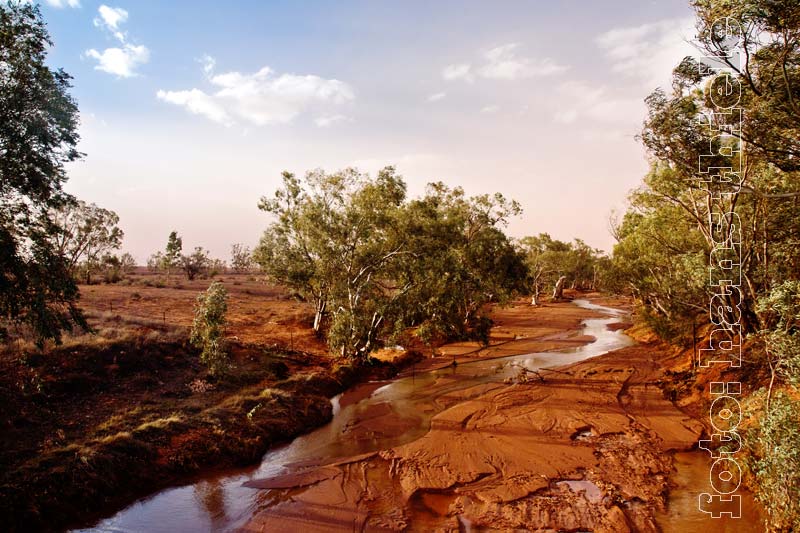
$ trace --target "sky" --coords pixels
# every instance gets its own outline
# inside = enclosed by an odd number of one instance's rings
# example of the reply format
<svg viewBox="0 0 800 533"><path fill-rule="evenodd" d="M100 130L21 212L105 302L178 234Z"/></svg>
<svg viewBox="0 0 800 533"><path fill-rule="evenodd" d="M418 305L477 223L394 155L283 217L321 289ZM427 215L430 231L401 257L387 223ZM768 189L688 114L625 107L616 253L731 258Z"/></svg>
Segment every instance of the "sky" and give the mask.
<svg viewBox="0 0 800 533"><path fill-rule="evenodd" d="M670 87L671 68L693 51L694 22L688 0L518 1L343 1L339 2L138 0L134 1L41 0L42 12L54 43L47 61L74 76L72 93L81 110L81 161L69 165L67 191L117 213L126 236L122 248L142 262L165 245L169 231L178 230L187 249L203 245L215 258L228 259L233 242L254 246L271 218L256 208L260 197L273 195L284 169L301 175L318 167L330 172L353 166L368 173L393 164L408 183L410 197L420 195L431 180L463 187L468 194L501 193L520 202L524 214L510 222L507 232L515 238L545 232L564 241L579 237L594 247L611 250L608 215L624 211L628 193L639 184L648 167L645 151L636 138L645 115L644 98L658 87Z"/></svg>

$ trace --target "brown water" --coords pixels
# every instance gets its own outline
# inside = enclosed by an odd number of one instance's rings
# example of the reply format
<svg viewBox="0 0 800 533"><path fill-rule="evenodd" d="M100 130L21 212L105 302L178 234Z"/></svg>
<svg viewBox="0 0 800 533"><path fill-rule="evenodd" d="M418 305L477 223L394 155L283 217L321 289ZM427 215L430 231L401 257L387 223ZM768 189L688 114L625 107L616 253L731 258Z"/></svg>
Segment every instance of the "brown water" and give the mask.
<svg viewBox="0 0 800 533"><path fill-rule="evenodd" d="M632 340L619 331L611 331L605 326L619 320L621 311L577 300L576 305L604 312L609 318L584 320L583 334L595 337L596 341L580 347L558 352L535 353L473 362L385 382L361 385L363 391L372 391L361 400L344 406L340 404L341 395L333 398L334 416L330 423L267 453L257 467L207 476L186 486L168 489L138 501L115 515L80 532L174 532L232 531L246 523L258 509L273 505L281 505L282 491L251 488L245 485L292 471L299 464L326 463L341 457L348 457L392 447L416 440L427 432L433 415L453 405L478 396L493 388L502 386L503 380L518 373L520 366L532 370L567 364L603 354L633 344ZM689 493L700 485L694 476L701 468L679 466L676 477L685 481L670 499L670 512L661 526L667 531L689 533L701 529L684 529L698 524L695 519L706 520L703 533L735 531L740 532L759 531L755 529L709 529L709 520L696 509L696 496L693 516ZM417 502L420 507L438 508L441 502L433 501ZM591 496L594 488L589 486L570 487Z"/></svg>
<svg viewBox="0 0 800 533"><path fill-rule="evenodd" d="M656 520L663 533L761 533L765 530L759 508L755 503L752 494L740 487L735 493L742 497L741 518L732 518L726 515L719 518L713 518L708 514L700 511L698 505L700 493L715 493L711 488L709 474L712 461L708 453L704 451L695 451L675 454L674 459L675 473L669 478L673 487L668 497L666 513L657 513ZM722 510L719 506L715 510Z"/></svg>

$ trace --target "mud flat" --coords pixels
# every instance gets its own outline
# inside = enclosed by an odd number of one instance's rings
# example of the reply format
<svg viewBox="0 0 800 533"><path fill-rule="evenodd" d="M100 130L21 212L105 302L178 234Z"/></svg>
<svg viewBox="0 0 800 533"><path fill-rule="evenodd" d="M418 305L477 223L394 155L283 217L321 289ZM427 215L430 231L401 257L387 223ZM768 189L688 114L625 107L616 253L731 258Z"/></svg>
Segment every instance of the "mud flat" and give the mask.
<svg viewBox="0 0 800 533"><path fill-rule="evenodd" d="M372 439L401 441L393 446L360 446L359 454L331 456L331 449L323 445L307 455L313 459L280 465L271 475L248 482L249 487L261 489L257 511L243 526L244 531L339 531L344 530L393 531L454 531L487 528L506 530L527 529L621 531L658 531L654 513L663 507L673 460L669 452L691 449L703 428L666 399L657 384L663 375L654 353L607 326L626 318L610 309L584 302L584 311L607 313L607 318L586 319L583 338L595 338L594 342L565 352L506 357L502 359L463 364L450 371L439 370L417 378L421 392L379 389L366 401L375 405L362 411L369 423L344 428L341 437L357 441L367 433ZM411 388L405 379L386 388ZM527 372L559 364L557 371ZM313 437L298 448L314 447ZM518 375L529 376L521 383Z"/></svg>
<svg viewBox="0 0 800 533"><path fill-rule="evenodd" d="M626 312L583 300L534 309L521 305L497 312L492 346L484 348L464 343L445 346L437 357L429 358L399 379L362 384L333 399L333 420L328 424L266 454L258 468L211 476L196 483L157 494L96 525L94 531L145 530L152 531L203 530L291 532L366 531L592 530L600 532L657 531L656 514L663 518L674 453L692 449L703 426L667 400L658 385L663 376L659 360L662 354L650 345L638 345L619 328L630 320ZM625 303L595 300L610 305Z"/></svg>

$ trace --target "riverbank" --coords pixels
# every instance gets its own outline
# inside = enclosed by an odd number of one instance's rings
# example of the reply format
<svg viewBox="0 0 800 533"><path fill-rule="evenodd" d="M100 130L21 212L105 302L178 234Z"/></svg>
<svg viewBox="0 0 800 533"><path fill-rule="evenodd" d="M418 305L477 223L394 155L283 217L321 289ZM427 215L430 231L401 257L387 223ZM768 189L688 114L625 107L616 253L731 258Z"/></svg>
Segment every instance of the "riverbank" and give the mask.
<svg viewBox="0 0 800 533"><path fill-rule="evenodd" d="M701 423L675 406L660 389L665 374L659 359L666 354L659 344L638 344L559 368L557 372L542 372L537 376L524 372L511 383L486 383L459 390L448 388L435 400L445 408L431 418L430 429L410 442L373 452L312 464L295 465L282 475L250 483L263 490L261 509L245 527L244 531L334 531L346 526L372 530L457 531L467 527L501 529L591 530L601 532L658 531L654 514L664 508L672 466L671 452L692 449L703 430ZM370 432L381 432L381 413L368 415Z"/></svg>
<svg viewBox="0 0 800 533"><path fill-rule="evenodd" d="M70 526L84 525L149 493L185 481L202 470L247 465L257 461L269 447L326 423L332 416L329 397L365 379L384 379L397 373L391 362L360 370L334 364L330 359L300 352L286 352L255 345L232 344L233 371L224 380L209 379L194 350L182 341L159 342L141 338L52 350L44 356L28 354L16 360L0 360L0 418L4 426L0 456L0 520L4 531L62 530ZM21 395L12 389L23 386Z"/></svg>
<svg viewBox="0 0 800 533"><path fill-rule="evenodd" d="M331 417L330 397L362 381L389 378L417 358L396 359L402 352L386 350L379 365L359 370L334 363L306 324L307 311L278 290L260 288L255 281L240 275L224 280L231 290L232 373L222 381L211 380L186 339L191 297L201 285L157 287L146 277L129 286L85 286L85 308L98 335L68 337L64 345L40 353L30 348L2 353L0 360L0 421L3 427L0 451L0 521L8 531L61 530L66 527L84 526L152 492L190 480L200 472L252 464L270 447L326 423ZM533 310L520 303L494 312L498 323L492 334L491 346L484 349L470 342L445 346L437 356L419 361L410 372L451 364L454 353L458 362L491 355L512 345L552 349L575 343L581 320L565 303L554 309ZM538 326L523 331L512 327L519 314L541 313ZM255 327L253 315L255 309L268 320L261 329ZM294 345L312 352L290 350Z"/></svg>

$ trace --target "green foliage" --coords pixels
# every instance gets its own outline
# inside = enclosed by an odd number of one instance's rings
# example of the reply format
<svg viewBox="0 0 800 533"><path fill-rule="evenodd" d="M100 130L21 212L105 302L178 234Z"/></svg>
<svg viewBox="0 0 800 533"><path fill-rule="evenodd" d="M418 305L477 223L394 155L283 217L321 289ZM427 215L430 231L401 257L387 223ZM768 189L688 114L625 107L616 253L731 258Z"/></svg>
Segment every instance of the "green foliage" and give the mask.
<svg viewBox="0 0 800 533"><path fill-rule="evenodd" d="M521 285L527 273L520 256L500 228L520 207L499 195L468 198L461 189L449 189L440 183L431 185L424 198L407 201L405 182L388 166L374 178L351 169L332 174L316 171L308 173L303 180L284 172L284 185L272 199L261 199L260 208L276 216L276 221L267 229L254 253L255 260L270 278L289 287L300 297L315 304L314 329L321 333L324 319L327 323L327 339L332 349L349 358L362 361L384 341L412 327L427 341L440 337L477 337L486 340L490 324L482 314L487 303L505 303Z"/></svg>
<svg viewBox="0 0 800 533"><path fill-rule="evenodd" d="M600 250L593 249L577 238L572 244L551 238L549 234L543 233L536 236L525 237L519 241L519 246L524 257L529 274L529 289L533 296L532 302L535 306L538 302L539 294L548 286L553 286L561 276L566 276L568 282L573 288L588 289L596 289L601 261L604 256Z"/></svg>
<svg viewBox="0 0 800 533"><path fill-rule="evenodd" d="M220 282L213 282L207 290L198 295L191 332L190 342L202 350L201 359L207 366L212 375L223 375L229 366L227 347L224 337L226 321L227 303L227 291Z"/></svg>
<svg viewBox="0 0 800 533"><path fill-rule="evenodd" d="M53 238L53 243L59 254L66 258L70 269L76 276L79 269L86 284L90 284L92 272L102 268L105 255L121 246L124 233L117 225L119 221L118 215L112 211L101 208L94 204L87 204L81 200L67 203L52 211L51 216L59 227Z"/></svg>
<svg viewBox="0 0 800 533"><path fill-rule="evenodd" d="M760 418L758 430L750 431L746 440L752 449L754 457L751 461L750 467L756 477L758 485L757 497L768 512L768 524L773 531L797 531L800 527L800 404L796 398L781 391L774 396L769 410Z"/></svg>
<svg viewBox="0 0 800 533"><path fill-rule="evenodd" d="M766 327L760 332L760 336L764 339L767 358L770 367L777 377L795 386L800 385L800 281L794 280L788 280L774 287L770 293L759 300L757 308Z"/></svg>
<svg viewBox="0 0 800 533"><path fill-rule="evenodd" d="M181 256L180 260L182 269L183 269L189 281L194 280L197 275L206 273L214 266L214 262L210 259L208 251L205 250L201 247L195 247L193 253L189 255ZM222 268L219 264L217 268Z"/></svg>
<svg viewBox="0 0 800 533"><path fill-rule="evenodd" d="M182 238L178 236L177 231L173 231L169 234L167 243L164 254L161 257L162 263L161 267L166 270L168 276L172 269L177 267L182 266Z"/></svg>
<svg viewBox="0 0 800 533"><path fill-rule="evenodd" d="M235 272L242 273L250 271L253 265L253 255L250 248L240 243L232 244L231 251L231 266Z"/></svg>
<svg viewBox="0 0 800 533"><path fill-rule="evenodd" d="M722 73L704 60L684 59L673 72L673 91L657 90L647 98L648 112L641 138L651 157L652 167L642 187L630 196L631 207L614 232L618 240L607 276L617 286L629 289L645 307L644 316L663 337L679 337L691 319L709 319L709 267L712 250L727 247L726 258L741 264L740 294L719 297L713 311L751 336L749 361L755 360L769 366L769 386L762 391L764 411L750 412L759 428L749 432L757 496L769 512L769 526L776 531L800 530L800 415L795 388L800 382L800 336L798 332L800 301L800 143L800 2L783 0L694 0L700 50L712 57L730 57L729 73ZM741 171L742 182L715 175L715 168ZM734 105L741 113L719 112ZM724 28L738 28L731 37ZM741 147L743 154L740 167L737 152Z"/></svg>
<svg viewBox="0 0 800 533"><path fill-rule="evenodd" d="M515 201L509 201L500 194L467 197L461 188L450 189L441 183L431 183L424 198L409 202L403 213L401 231L407 237L409 250L415 252L402 263L404 277L411 285L402 323L416 326L416 335L426 342L451 339L471 339L487 342L492 323L486 314L488 304L505 304L515 295L526 290L525 282L528 274L522 255L502 231L509 218L520 213L521 209Z"/></svg>
<svg viewBox="0 0 800 533"><path fill-rule="evenodd" d="M4 323L26 324L33 330L37 344L42 346L48 338L60 342L62 331L77 325L88 329L86 321L76 305L78 290L70 274L68 263L54 246L52 240L58 229L50 213L73 201L72 197L64 192L62 186L67 178L63 164L79 159L77 129L79 117L77 105L69 94L70 76L61 70L51 70L46 63L47 49L52 45L38 7L32 3L2 2L0 8L0 199L0 317Z"/></svg>

